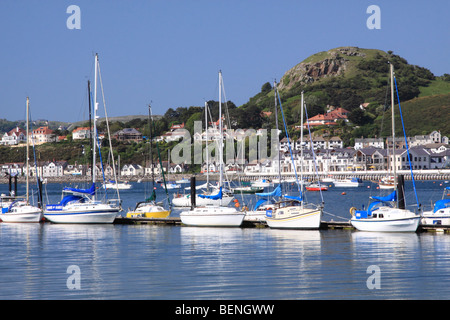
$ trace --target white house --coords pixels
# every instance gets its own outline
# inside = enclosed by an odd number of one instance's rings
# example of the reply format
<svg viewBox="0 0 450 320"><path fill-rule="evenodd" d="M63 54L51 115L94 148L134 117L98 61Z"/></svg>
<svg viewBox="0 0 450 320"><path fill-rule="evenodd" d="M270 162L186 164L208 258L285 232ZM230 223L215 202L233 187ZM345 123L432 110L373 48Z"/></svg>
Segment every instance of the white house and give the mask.
<svg viewBox="0 0 450 320"><path fill-rule="evenodd" d="M67 166L67 161L52 161L54 162L49 162L45 163L42 167L42 176L45 177L61 177L64 175L64 171Z"/></svg>
<svg viewBox="0 0 450 320"><path fill-rule="evenodd" d="M29 139L30 143L34 143L35 145L50 142L56 142L56 135L52 132L54 131L50 129L46 126L44 127L40 127L32 131L32 133L29 137Z"/></svg>
<svg viewBox="0 0 450 320"><path fill-rule="evenodd" d="M26 171L26 169L24 167L24 163L7 163L2 165L0 170L2 174L6 173L12 176L18 175L19 176L25 173Z"/></svg>
<svg viewBox="0 0 450 320"><path fill-rule="evenodd" d="M72 131L72 136L73 140L89 139L91 131L89 127L78 127Z"/></svg>
<svg viewBox="0 0 450 320"><path fill-rule="evenodd" d="M85 174L86 170L86 169L85 165L79 164L73 164L75 165L68 164L64 169L64 175L68 175L79 176Z"/></svg>
<svg viewBox="0 0 450 320"><path fill-rule="evenodd" d="M371 147L384 149L384 142L383 138L356 138L355 141L354 149L357 150L359 149Z"/></svg>
<svg viewBox="0 0 450 320"><path fill-rule="evenodd" d="M20 143L26 143L26 131L23 129L18 128L20 127L16 127L3 135L0 144L5 145L16 145Z"/></svg>
<svg viewBox="0 0 450 320"><path fill-rule="evenodd" d="M185 129L175 129L177 130L167 132L161 136L164 140L166 142L178 141L179 140L186 136L187 137L189 137L189 132Z"/></svg>
<svg viewBox="0 0 450 320"><path fill-rule="evenodd" d="M124 165L121 170L121 175L124 176L137 176L142 175L144 174L144 170L142 166L137 164L126 164L128 165Z"/></svg>

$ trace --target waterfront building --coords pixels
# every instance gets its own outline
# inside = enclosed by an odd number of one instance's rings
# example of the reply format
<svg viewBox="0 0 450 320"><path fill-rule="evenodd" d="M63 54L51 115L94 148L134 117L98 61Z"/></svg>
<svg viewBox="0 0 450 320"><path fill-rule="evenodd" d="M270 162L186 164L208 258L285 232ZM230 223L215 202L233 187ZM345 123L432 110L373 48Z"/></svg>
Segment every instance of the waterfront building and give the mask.
<svg viewBox="0 0 450 320"><path fill-rule="evenodd" d="M16 145L20 143L26 143L26 132L25 130L18 127L17 127L5 133L2 137L0 144L5 145Z"/></svg>
<svg viewBox="0 0 450 320"><path fill-rule="evenodd" d="M72 131L72 139L75 140L90 139L90 133L91 131L89 127L78 127Z"/></svg>
<svg viewBox="0 0 450 320"><path fill-rule="evenodd" d="M134 128L125 128L123 129L118 131L113 134L113 138L119 141L137 142L141 142L143 140L143 136L141 132L140 132Z"/></svg>

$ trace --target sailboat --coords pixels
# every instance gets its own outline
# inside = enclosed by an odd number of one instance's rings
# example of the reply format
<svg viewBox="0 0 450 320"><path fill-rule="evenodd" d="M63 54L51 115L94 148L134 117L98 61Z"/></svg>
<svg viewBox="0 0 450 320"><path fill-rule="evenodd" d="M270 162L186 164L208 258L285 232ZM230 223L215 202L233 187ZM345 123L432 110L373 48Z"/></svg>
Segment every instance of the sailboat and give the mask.
<svg viewBox="0 0 450 320"><path fill-rule="evenodd" d="M169 216L171 212L171 209L165 209L163 206L156 203L156 197L155 186L153 157L152 148L152 117L151 106L149 104L149 116L150 138L150 156L152 168L151 181L152 193L150 197L141 202L137 203L134 210L128 212L126 216L129 218L141 217L148 218L165 218Z"/></svg>
<svg viewBox="0 0 450 320"><path fill-rule="evenodd" d="M26 149L26 196L24 200L17 197L11 198L7 206L2 206L2 211L0 217L1 221L6 222L13 222L18 223L29 222L33 222L35 223L40 222L43 216L41 208L31 205L29 201L29 100L28 96L26 101L27 115L27 123L26 134L27 138Z"/></svg>
<svg viewBox="0 0 450 320"><path fill-rule="evenodd" d="M58 204L47 204L44 211L44 217L48 220L54 223L113 223L116 217L121 209L119 200L112 199L108 201L102 200L98 200L96 196L96 181L97 169L96 165L97 131L96 123L98 106L97 99L97 74L99 66L97 53L95 56L95 75L94 98L94 111L93 130L94 136L92 148L92 183L89 189L85 189L73 188L67 187L63 189L63 198ZM89 101L90 104L90 90L88 81Z"/></svg>
<svg viewBox="0 0 450 320"><path fill-rule="evenodd" d="M195 202L196 198L192 199L192 208L188 211L184 211L180 213L181 222L186 225L191 226L210 226L233 227L238 227L242 224L245 214L243 211L239 212L233 207L228 207L222 203L223 193L222 189L223 187L223 158L222 154L223 150L222 112L222 101L221 103L223 82L221 70L219 72L219 129L220 135L218 152L219 150L219 193L212 195L199 195L200 198L216 200L219 204L203 206L197 206ZM206 111L206 104L205 106L205 113Z"/></svg>
<svg viewBox="0 0 450 320"><path fill-rule="evenodd" d="M348 177L350 178L341 179L337 179L333 180L334 186L337 187L358 187L363 186L363 182L361 178L355 177Z"/></svg>
<svg viewBox="0 0 450 320"><path fill-rule="evenodd" d="M127 181L122 181L118 180L118 181L113 180L109 180L108 182L103 183L103 185L102 185L104 189L113 189L128 190L132 188L132 184L131 184ZM120 178L120 155L118 155L118 160L119 176ZM112 157L112 152L111 155Z"/></svg>
<svg viewBox="0 0 450 320"><path fill-rule="evenodd" d="M328 191L328 187L326 185L317 183L312 183L306 186L306 190L311 191Z"/></svg>
<svg viewBox="0 0 450 320"><path fill-rule="evenodd" d="M308 203L303 198L303 184L297 183L299 190L299 196L294 196L284 195L281 199L274 204L272 210L267 210L266 215L266 220L267 224L270 228L283 229L319 229L323 210L323 204L319 205ZM276 95L278 99L288 142L289 151L293 162L292 150L289 141L290 141L279 94L276 90ZM303 181L303 147L302 147L300 152L301 164L301 177L300 181ZM301 98L301 121L303 124L303 110L305 106L302 91ZM301 130L301 145L303 146L303 130ZM297 182L298 180L297 173L294 164L294 170Z"/></svg>
<svg viewBox="0 0 450 320"><path fill-rule="evenodd" d="M254 194L259 192L263 192L264 188L262 187L257 187L251 186L251 183L247 181L243 181L242 183L241 181L241 186L235 187L233 189L233 193L236 194L241 194L239 193L246 194Z"/></svg>
<svg viewBox="0 0 450 320"><path fill-rule="evenodd" d="M266 212L272 212L274 206L275 200L282 195L281 186L282 181L281 176L281 172L280 151L279 144L277 144L276 155L276 159L278 163L278 179L272 179L277 180L278 186L274 188L271 192L264 193L264 187L260 192L255 193L258 199L252 210L247 210L246 215L244 221L266 221ZM277 141L279 141L279 137L278 118L277 101L276 86L276 82L274 82L274 101L275 111L274 109L277 137Z"/></svg>
<svg viewBox="0 0 450 320"><path fill-rule="evenodd" d="M445 187L443 192L442 199L435 202L432 210L423 212L421 222L422 225L443 225L447 226L450 225L450 186Z"/></svg>
<svg viewBox="0 0 450 320"><path fill-rule="evenodd" d="M380 179L379 184L378 182L379 189L394 189L395 185L395 177L392 175L388 175Z"/></svg>
<svg viewBox="0 0 450 320"><path fill-rule="evenodd" d="M394 190L390 195L383 197L379 197L375 196L371 197L372 201L368 206L367 210L357 210L353 207L349 210L352 216L351 223L356 229L363 231L396 232L416 232L420 221L420 215L405 208L404 193L404 181L402 175L397 175L396 169L396 162L395 143L393 143L393 160ZM392 64L390 64L391 88L392 133L393 142L395 140L394 102L394 84L395 78ZM415 189L415 183L411 165L410 163L412 181ZM408 160L410 160L408 146L406 143L408 154ZM401 116L400 100L398 99L400 114ZM398 89L397 91L397 99L398 97ZM417 203L419 209L418 200Z"/></svg>
<svg viewBox="0 0 450 320"><path fill-rule="evenodd" d="M220 188L214 188L210 193L209 173L209 169L206 172L206 177L207 179L205 185L207 191L202 194L196 194L195 204L199 206L214 205L222 204L220 205L224 206L228 206L232 200L233 200L234 196L222 190L220 197L216 196L220 193ZM174 194L172 204L177 207L191 207L191 194ZM206 161L207 167L209 162L208 155L209 154L208 149L208 106L206 101L205 104L205 122L206 144Z"/></svg>

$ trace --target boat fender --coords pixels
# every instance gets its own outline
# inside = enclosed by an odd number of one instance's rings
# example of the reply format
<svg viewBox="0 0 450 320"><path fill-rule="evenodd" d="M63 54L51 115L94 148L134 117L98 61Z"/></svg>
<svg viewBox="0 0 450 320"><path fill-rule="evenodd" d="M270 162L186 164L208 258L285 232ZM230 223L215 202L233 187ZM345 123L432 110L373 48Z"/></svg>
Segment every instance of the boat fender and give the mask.
<svg viewBox="0 0 450 320"><path fill-rule="evenodd" d="M355 207L351 207L349 211L352 217L353 215L354 217L356 210L356 208Z"/></svg>
<svg viewBox="0 0 450 320"><path fill-rule="evenodd" d="M248 207L247 206L243 206L241 211L248 211Z"/></svg>

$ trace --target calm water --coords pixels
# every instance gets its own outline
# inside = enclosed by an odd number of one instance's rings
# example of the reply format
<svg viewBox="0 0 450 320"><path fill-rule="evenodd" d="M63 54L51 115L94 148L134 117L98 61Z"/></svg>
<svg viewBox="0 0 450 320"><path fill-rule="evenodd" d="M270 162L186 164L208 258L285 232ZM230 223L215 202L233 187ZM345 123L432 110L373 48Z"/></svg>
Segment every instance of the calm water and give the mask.
<svg viewBox="0 0 450 320"><path fill-rule="evenodd" d="M171 226L131 225L93 225L11 224L0 223L0 299L450 299L450 234L386 234L339 230L313 231L226 228L202 228ZM364 187L353 189L332 188L324 194L326 216L324 220L349 220L348 207L366 205L368 196L379 193L374 184L367 182ZM424 205L441 198L442 182L418 182L419 199ZM133 207L136 201L142 200L145 184L136 184L132 190L120 192L126 208ZM80 271L80 289L68 289L67 282L71 274L67 273L68 267L76 265ZM380 289L368 289L367 280L372 274L367 272L369 266L377 266ZM59 201L62 184L48 184L49 201ZM318 193L309 193L310 202L318 197ZM8 185L0 185L0 192L6 193ZM415 197L412 191L408 195L411 204ZM249 204L251 197L247 196L245 200ZM176 210L172 215L177 216L180 212ZM160 200L164 193L159 190ZM24 187L19 186L19 194Z"/></svg>

